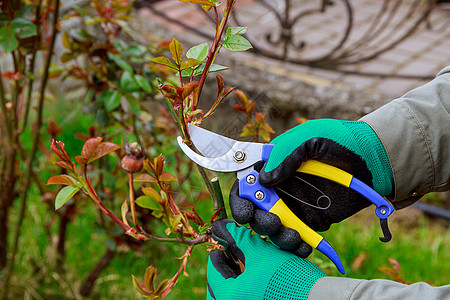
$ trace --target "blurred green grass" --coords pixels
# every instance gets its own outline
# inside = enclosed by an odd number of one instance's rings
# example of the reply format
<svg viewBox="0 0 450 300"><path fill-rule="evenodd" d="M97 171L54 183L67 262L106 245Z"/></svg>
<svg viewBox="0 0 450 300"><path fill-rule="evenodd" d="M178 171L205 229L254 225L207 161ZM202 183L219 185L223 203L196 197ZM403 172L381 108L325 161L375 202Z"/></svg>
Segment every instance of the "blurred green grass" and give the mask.
<svg viewBox="0 0 450 300"><path fill-rule="evenodd" d="M393 258L399 262L402 270L401 277L408 282L427 281L435 285L444 285L449 283L450 257L450 231L443 226L436 224L425 216L420 216L415 227L405 227L391 222L393 239L385 244L377 240L381 233L378 220L374 215L373 211L369 208L354 217L339 224L333 225L331 229L323 234L338 252L346 270L346 277L368 279L379 278L392 279L377 269L382 265L389 266L388 257ZM29 216L25 221L16 271L17 276L12 282L11 288L29 295L40 295L41 299L76 299L75 292L82 280L104 252L106 245L106 236L95 229L96 210L91 204L69 225L67 243L66 271L61 275L52 270L53 255L47 248L49 242L42 225L51 220L51 213L41 204L39 195L35 195L31 200L27 212ZM107 269L101 275L91 299L136 299L141 298L135 291L131 281L131 273L141 279L147 266L151 264L158 267L160 278L171 277L177 270L180 262L175 258L182 255L185 249L183 245L164 244L151 241L144 244L140 252L130 251L118 254ZM166 299L205 299L206 266L207 254L203 246L196 246L187 268L190 277L181 277L174 290ZM341 276L332 264L321 254L315 251L309 259L320 266L328 276ZM212 205L208 200L196 203L196 208L203 217L211 215ZM39 283L33 276L37 266L43 269L45 279L41 278ZM229 185L229 179L221 185ZM161 226L158 222L154 222L155 227ZM51 230L56 232L56 223ZM361 261L353 267L355 260Z"/></svg>

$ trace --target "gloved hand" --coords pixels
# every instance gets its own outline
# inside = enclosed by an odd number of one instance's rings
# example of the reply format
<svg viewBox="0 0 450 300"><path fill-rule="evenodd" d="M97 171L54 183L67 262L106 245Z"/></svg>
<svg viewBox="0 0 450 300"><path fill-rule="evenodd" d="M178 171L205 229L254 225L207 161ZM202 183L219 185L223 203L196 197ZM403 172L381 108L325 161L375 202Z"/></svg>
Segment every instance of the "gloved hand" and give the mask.
<svg viewBox="0 0 450 300"><path fill-rule="evenodd" d="M389 195L393 189L393 175L391 166L385 149L377 135L370 126L361 121L346 121L330 119L309 120L276 137L270 144L275 144L268 160L260 171L259 182L266 187L275 186L292 191L307 204L298 201L280 192L276 192L298 217L315 231L324 231L329 229L330 225L341 221L370 205L371 202L356 192L331 181L311 175L296 172L302 162L313 159L335 166L351 174L373 188L382 196ZM230 193L230 204L232 215L237 222L243 224L249 223L252 228L260 234L269 235L270 239L281 248L292 252L301 257L306 257L312 252L312 248L301 240L299 235L296 231L282 226L278 216L261 210L250 201L239 197L238 185L235 183ZM311 184L305 184L292 177L294 173ZM322 193L329 197L329 201L323 197L319 199Z"/></svg>
<svg viewBox="0 0 450 300"><path fill-rule="evenodd" d="M250 229L237 226L233 221L222 219L213 223L212 229L215 236L227 242L231 251L244 265L245 269L242 273L234 271L230 260L223 251L218 250L210 252L207 269L207 299L231 299L235 300L262 299L268 300L289 299L307 299L312 287L316 281L325 275L317 266L288 252L280 250L270 243L265 241L258 235L253 235Z"/></svg>

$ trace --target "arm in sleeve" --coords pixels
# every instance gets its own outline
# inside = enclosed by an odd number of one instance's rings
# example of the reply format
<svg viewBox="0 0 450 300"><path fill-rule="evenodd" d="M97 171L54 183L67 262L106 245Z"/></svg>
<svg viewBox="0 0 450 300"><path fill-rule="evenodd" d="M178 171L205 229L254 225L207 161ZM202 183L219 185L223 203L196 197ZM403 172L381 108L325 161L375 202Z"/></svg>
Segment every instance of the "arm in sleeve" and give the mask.
<svg viewBox="0 0 450 300"><path fill-rule="evenodd" d="M387 280L378 279L372 280L363 280L338 277L323 277L316 282L309 295L308 300L330 299L341 300L369 300L412 299L425 299L429 300L438 299L447 299L450 295L450 285L438 287L434 287L422 282L417 283L410 285L403 284Z"/></svg>
<svg viewBox="0 0 450 300"><path fill-rule="evenodd" d="M394 190L390 197L395 207L400 208L410 205L426 193L434 191L445 191L450 189L450 66L442 70L435 79L426 84L411 91L360 119L369 124L378 135L385 147L393 170L394 178Z"/></svg>

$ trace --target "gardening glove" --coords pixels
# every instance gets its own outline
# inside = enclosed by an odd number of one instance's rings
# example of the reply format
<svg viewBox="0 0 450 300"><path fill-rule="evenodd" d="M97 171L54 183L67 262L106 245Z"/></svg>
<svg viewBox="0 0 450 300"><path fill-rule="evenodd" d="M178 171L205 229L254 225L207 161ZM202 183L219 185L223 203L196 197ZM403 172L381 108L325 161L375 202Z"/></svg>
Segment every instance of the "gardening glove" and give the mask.
<svg viewBox="0 0 450 300"><path fill-rule="evenodd" d="M232 221L225 219L221 219L213 223L212 230L216 239L225 241L233 255L242 262L245 268L243 272L235 271L232 261L226 256L225 252L220 250L212 251L209 256L207 270L207 299L231 299L235 300L244 299L263 299L267 300L276 299L307 299L312 287L318 279L326 276L316 265L290 253L279 249L271 243L264 241L259 235L253 235L251 230L238 226Z"/></svg>
<svg viewBox="0 0 450 300"><path fill-rule="evenodd" d="M329 119L318 119L308 121L291 129L274 139L271 143L275 145L265 165L260 168L259 181L265 187L275 186L304 201L299 201L276 189L277 192L287 205L303 222L316 231L327 231L331 224L339 222L356 213L372 203L356 192L337 183L315 176L296 172L302 162L312 159L335 166L351 174L371 187L381 195L386 197L393 191L393 172L385 149L377 135L368 124L362 121L348 121ZM238 185L235 183L230 193L230 204L232 215L237 222L243 224L249 223L252 228L259 234L268 235L272 241L281 248L292 252L301 257L306 257L312 252L312 248L301 240L299 234L295 230L283 227L279 218L274 214L260 210L250 201L239 197ZM293 176L294 174L307 182L301 181Z"/></svg>

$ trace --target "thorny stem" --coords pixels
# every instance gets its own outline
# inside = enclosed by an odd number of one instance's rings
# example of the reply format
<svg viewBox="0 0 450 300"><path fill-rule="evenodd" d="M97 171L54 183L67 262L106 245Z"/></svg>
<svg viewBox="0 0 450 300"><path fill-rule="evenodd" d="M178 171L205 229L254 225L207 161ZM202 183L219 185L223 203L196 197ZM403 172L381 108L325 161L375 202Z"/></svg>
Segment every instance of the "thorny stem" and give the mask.
<svg viewBox="0 0 450 300"><path fill-rule="evenodd" d="M190 245L195 245L203 243L207 241L211 238L211 233L208 232L204 234L198 236L192 239L185 239L181 237L173 238L166 238L154 236L147 232L141 229L140 233L141 233L147 237L147 238L157 240L162 242L175 243L180 243Z"/></svg>
<svg viewBox="0 0 450 300"><path fill-rule="evenodd" d="M93 202L97 204L102 211L107 215L115 222L119 225L125 230L127 231L133 228L125 224L107 208L99 198L93 189L90 183L86 184L88 185L82 183L85 190L82 190L84 194L90 198Z"/></svg>
<svg viewBox="0 0 450 300"><path fill-rule="evenodd" d="M194 95L193 107L194 111L197 107L197 104L199 100L202 90L204 84L209 70L215 58L217 53L220 46L220 41L223 35L233 6L235 1L230 1L227 5L224 15L220 24L216 29L216 35L210 50L206 64L204 69L197 89ZM216 22L219 20L216 18Z"/></svg>
<svg viewBox="0 0 450 300"><path fill-rule="evenodd" d="M217 201L215 195L213 187L208 177L204 168L197 164L196 164L200 174L203 180L204 181L210 195L211 195L214 205L215 209L218 209Z"/></svg>
<svg viewBox="0 0 450 300"><path fill-rule="evenodd" d="M0 105L2 114L2 118L1 118L3 121L5 130L7 134L8 140L10 142L11 142L12 134L10 123L8 119L7 109L6 104L6 99L3 84L2 78L0 76ZM1 69L0 72L1 74Z"/></svg>
<svg viewBox="0 0 450 300"><path fill-rule="evenodd" d="M219 181L220 180L216 177L215 177L211 179L211 181L214 191L217 201L217 208L216 208L219 212L219 218L221 219L225 219L227 218L227 214L225 209L223 197Z"/></svg>
<svg viewBox="0 0 450 300"><path fill-rule="evenodd" d="M26 207L33 169L33 163L34 163L41 134L40 128L41 129L43 121L43 111L45 92L49 75L49 70L56 38L58 31L57 25L60 0L56 0L53 19L51 39L44 67L44 75L43 73L40 89L40 96L37 111L36 131L34 135L31 151L28 158L25 178L24 189L22 192L22 198L18 222L16 227L15 236L11 258L9 262L7 275L4 284L5 289L4 290L3 298L7 299L8 295L6 287L8 286L11 277L14 270L15 260L18 249L19 240L22 226L25 214Z"/></svg>
<svg viewBox="0 0 450 300"><path fill-rule="evenodd" d="M169 284L161 294L161 298L163 298L172 290L183 270L185 270L187 263L190 257L194 246L189 246L186 251L184 255L182 256L183 260L176 274L169 280Z"/></svg>
<svg viewBox="0 0 450 300"><path fill-rule="evenodd" d="M129 192L129 196L131 212L134 225L136 228L140 228L138 224L138 220L136 215L135 200L134 192L133 179L133 173L129 172L128 175Z"/></svg>

